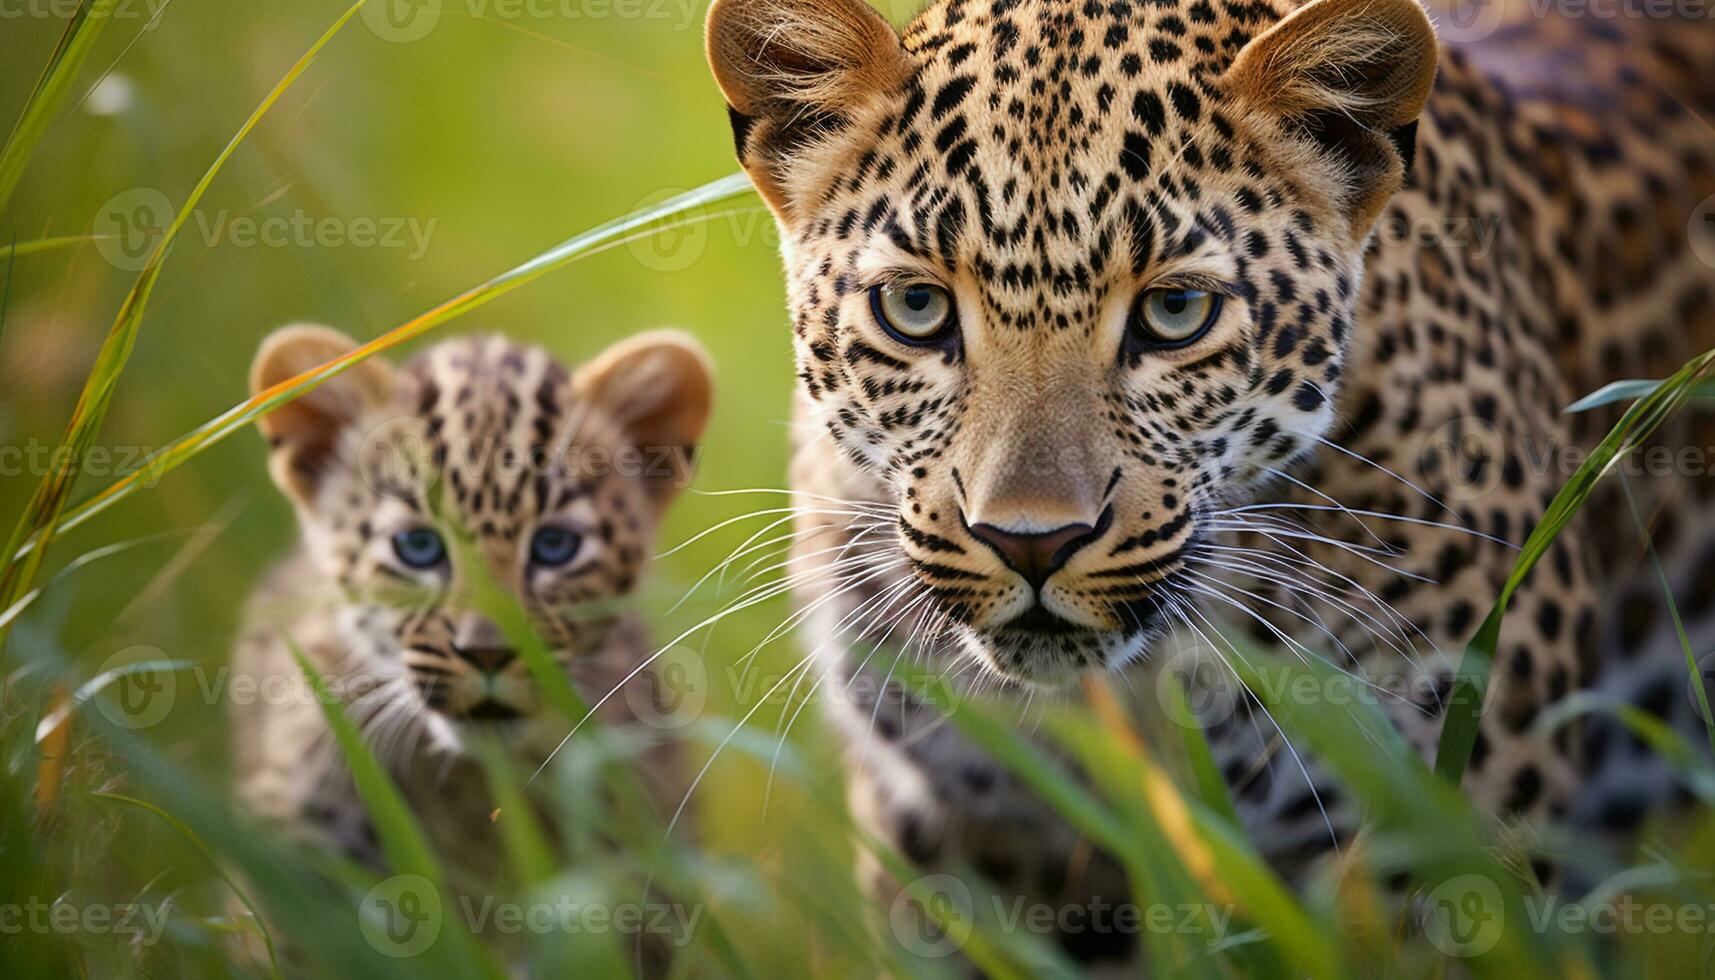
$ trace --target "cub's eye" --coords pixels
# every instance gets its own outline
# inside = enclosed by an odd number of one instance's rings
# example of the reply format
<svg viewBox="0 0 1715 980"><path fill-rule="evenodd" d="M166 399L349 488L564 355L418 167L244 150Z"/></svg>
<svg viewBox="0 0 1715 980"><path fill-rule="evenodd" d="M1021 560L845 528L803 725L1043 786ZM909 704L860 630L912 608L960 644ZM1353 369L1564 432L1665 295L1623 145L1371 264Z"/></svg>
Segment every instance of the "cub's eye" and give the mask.
<svg viewBox="0 0 1715 980"><path fill-rule="evenodd" d="M1214 322L1221 306L1221 296L1206 291L1191 289L1164 288L1147 290L1138 298L1133 317L1133 327L1147 344L1158 349L1170 349L1185 346L1200 338Z"/></svg>
<svg viewBox="0 0 1715 980"><path fill-rule="evenodd" d="M870 294L872 312L878 322L890 335L904 343L915 345L930 344L942 338L952 326L954 320L952 296L945 288L926 282L879 285L872 288Z"/></svg>
<svg viewBox="0 0 1715 980"><path fill-rule="evenodd" d="M577 533L562 527L542 527L535 532L532 538L530 547L531 561L538 565L551 567L564 565L571 561L580 550L581 538Z"/></svg>
<svg viewBox="0 0 1715 980"><path fill-rule="evenodd" d="M447 552L444 542L438 532L429 528L417 528L396 533L392 539L393 548L399 560L409 567L423 569L434 567L446 560Z"/></svg>

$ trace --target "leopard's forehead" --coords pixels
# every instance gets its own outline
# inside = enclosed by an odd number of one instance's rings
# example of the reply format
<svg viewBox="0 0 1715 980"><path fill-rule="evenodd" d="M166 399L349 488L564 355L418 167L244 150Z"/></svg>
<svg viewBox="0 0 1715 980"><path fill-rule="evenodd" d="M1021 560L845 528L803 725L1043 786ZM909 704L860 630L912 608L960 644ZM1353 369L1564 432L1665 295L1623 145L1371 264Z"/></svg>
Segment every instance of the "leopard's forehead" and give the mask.
<svg viewBox="0 0 1715 980"><path fill-rule="evenodd" d="M1126 80L1166 68L1191 75L1219 74L1250 39L1291 11L1286 3L1160 0L942 0L927 7L903 31L904 44L922 66L938 62L955 71L991 68L996 82L1020 86L1044 98L1043 107L1072 108L1071 90L1081 80Z"/></svg>
<svg viewBox="0 0 1715 980"><path fill-rule="evenodd" d="M1284 202L1286 181L1268 172L1264 153L1236 115L1224 109L1216 79L1241 49L1288 10L1261 3L1107 3L1090 0L953 0L928 7L903 33L913 69L901 91L890 92L824 147L826 182L809 231L811 240L857 244L950 270L970 270L990 305L984 321L1000 327L1089 325L1109 288L1132 289L1143 270L1202 252L1244 252L1245 244L1235 228L1247 215Z"/></svg>
<svg viewBox="0 0 1715 980"><path fill-rule="evenodd" d="M544 515L563 511L579 500L596 496L601 472L589 465L592 447L612 448L615 438L611 422L576 397L570 372L548 352L496 336L463 338L435 345L405 365L396 408L418 425L412 435L422 440L433 461L428 471L439 483L438 504L473 533L510 539Z"/></svg>

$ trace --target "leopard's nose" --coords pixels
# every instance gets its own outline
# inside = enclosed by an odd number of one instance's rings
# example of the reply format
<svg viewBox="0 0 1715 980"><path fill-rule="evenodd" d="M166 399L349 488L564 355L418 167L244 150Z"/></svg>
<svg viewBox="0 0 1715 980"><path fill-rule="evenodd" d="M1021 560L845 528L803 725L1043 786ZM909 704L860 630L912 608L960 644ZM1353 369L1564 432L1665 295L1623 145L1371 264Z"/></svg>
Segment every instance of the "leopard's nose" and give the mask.
<svg viewBox="0 0 1715 980"><path fill-rule="evenodd" d="M1079 550L1098 538L1110 518L1105 512L1097 524L1073 523L1046 531L1017 531L985 523L967 524L971 534L993 549L1007 566L1021 575L1036 591Z"/></svg>
<svg viewBox="0 0 1715 980"><path fill-rule="evenodd" d="M485 675L496 675L516 659L516 651L509 647L455 647L454 651L459 657L474 666Z"/></svg>
<svg viewBox="0 0 1715 980"><path fill-rule="evenodd" d="M475 613L465 613L459 618L452 641L453 652L460 658L487 675L497 674L516 658L516 652L510 645L506 636L494 622L486 617Z"/></svg>

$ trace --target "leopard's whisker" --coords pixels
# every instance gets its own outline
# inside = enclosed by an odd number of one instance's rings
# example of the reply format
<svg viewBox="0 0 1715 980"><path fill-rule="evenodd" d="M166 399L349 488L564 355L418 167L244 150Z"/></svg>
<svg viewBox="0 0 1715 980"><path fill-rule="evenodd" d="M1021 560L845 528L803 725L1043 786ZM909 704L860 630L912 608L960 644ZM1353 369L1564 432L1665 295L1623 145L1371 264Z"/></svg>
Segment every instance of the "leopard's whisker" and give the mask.
<svg viewBox="0 0 1715 980"><path fill-rule="evenodd" d="M1387 564L1368 552L1372 550L1327 537L1308 533L1271 530L1244 521L1224 522L1209 522L1207 529L1211 531L1233 531L1254 534L1274 540L1285 538L1323 544L1351 554L1358 558L1385 570L1430 585L1440 584L1434 579Z"/></svg>
<svg viewBox="0 0 1715 980"><path fill-rule="evenodd" d="M1332 846L1337 855L1340 851L1339 839L1330 816L1306 764L1297 749L1266 705L1257 699L1258 707L1275 731L1310 790L1326 829ZM1193 614L1219 636L1220 634L1194 606L1183 603L1170 595L1167 600L1176 617L1206 644L1232 676L1240 691L1246 690L1243 680L1225 656L1204 631L1190 620ZM1235 645L1228 643L1229 649L1243 662L1249 663Z"/></svg>
<svg viewBox="0 0 1715 980"><path fill-rule="evenodd" d="M1229 516L1258 511L1283 510L1339 511L1354 515L1435 528L1478 538L1517 551L1518 546L1496 536L1469 527L1386 512L1306 503L1277 503L1253 504L1218 512L1219 516Z"/></svg>
<svg viewBox="0 0 1715 980"><path fill-rule="evenodd" d="M767 634L747 653L736 660L735 664L744 664L754 658L760 650L806 621L823 606L853 591L876 578L893 572L904 567L904 559L900 558L878 562L858 563L854 567L865 572L860 576L843 583L833 590L793 612Z"/></svg>
<svg viewBox="0 0 1715 980"><path fill-rule="evenodd" d="M1358 515L1324 491L1296 478L1286 471L1271 467L1264 467L1264 471L1290 483L1338 508L1352 518L1372 540L1385 548L1386 544Z"/></svg>
<svg viewBox="0 0 1715 980"><path fill-rule="evenodd" d="M1395 609L1393 605L1353 578L1331 568L1290 543L1274 539L1275 544L1298 561L1293 564L1285 555L1260 549L1254 549L1205 543L1204 548L1217 551L1231 551L1290 565L1294 564L1326 574L1350 587L1376 608L1383 611L1404 630L1409 630L1423 640L1438 654L1443 653L1433 639L1418 624ZM1397 575L1410 576L1404 570L1392 569Z"/></svg>
<svg viewBox="0 0 1715 980"><path fill-rule="evenodd" d="M725 574L733 562L754 551L761 550L782 542L790 542L819 533L825 532L830 529L824 525L798 529L756 544L758 538L783 524L797 519L802 512L794 512L778 518L743 542L727 557L703 574L667 612L672 613L679 608L707 583L709 579L718 576L720 582L724 584ZM847 528L856 527L858 518L854 518Z"/></svg>
<svg viewBox="0 0 1715 980"><path fill-rule="evenodd" d="M1372 626L1382 633L1376 635L1402 656L1410 657L1410 640L1393 627L1383 623L1372 615L1338 596L1299 580L1239 561L1223 562L1188 555L1187 562L1207 565L1215 568L1247 575L1278 587L1295 596L1310 596L1346 613L1368 629ZM1227 587L1238 588L1222 580L1199 576ZM1283 608L1263 597L1252 596L1260 601ZM1407 646L1403 648L1392 640L1395 636ZM1330 637L1339 643L1338 637L1330 633Z"/></svg>
<svg viewBox="0 0 1715 980"><path fill-rule="evenodd" d="M1390 477L1449 514L1458 517L1457 513L1444 502L1426 490L1396 472L1356 451L1335 442L1320 434L1312 432L1303 432L1319 444L1334 450L1355 460L1365 464Z"/></svg>
<svg viewBox="0 0 1715 980"><path fill-rule="evenodd" d="M1312 658L1331 667L1363 686L1385 696L1399 697L1396 693L1387 691L1366 677L1320 656L1263 616L1243 603L1213 588L1191 586L1191 591L1216 600L1241 612L1255 621L1284 644L1307 666ZM1314 621L1286 607L1259 597L1242 589L1238 589L1242 594L1280 609L1284 612L1314 625ZM1353 662L1359 671L1363 670L1361 662L1353 657ZM1329 633L1336 643L1341 642Z"/></svg>
<svg viewBox="0 0 1715 980"><path fill-rule="evenodd" d="M811 516L879 517L877 514L847 509L807 508L795 506L787 506L753 511L725 519L697 533L655 556L657 560L670 557L708 536L733 525L757 518L784 514L790 517Z"/></svg>
<svg viewBox="0 0 1715 980"><path fill-rule="evenodd" d="M774 571L782 569L834 552L849 552L864 542L865 537L879 527L892 527L891 523L886 525L871 525L861 528L849 527L845 530L858 532L844 542L805 553L790 556L776 564L758 568L761 563L780 556L784 551L777 550L755 560L738 573L744 582L748 582ZM821 528L811 530L818 532L825 530Z"/></svg>
<svg viewBox="0 0 1715 980"><path fill-rule="evenodd" d="M795 722L813 698L830 671L823 671L799 705L777 731L779 739L771 764L763 798L763 813L766 815L777 765L785 743ZM908 576L857 606L847 618L849 620L868 605L875 607L863 630L872 629L879 618L887 613L887 606L901 595L909 592L913 582ZM836 625L830 636L810 652L818 656L828 644L837 641L853 627L843 622ZM892 620L887 631L876 643L876 649L883 645L905 611L901 610ZM796 682L788 699L796 697L798 686ZM926 598L926 593L912 602Z"/></svg>

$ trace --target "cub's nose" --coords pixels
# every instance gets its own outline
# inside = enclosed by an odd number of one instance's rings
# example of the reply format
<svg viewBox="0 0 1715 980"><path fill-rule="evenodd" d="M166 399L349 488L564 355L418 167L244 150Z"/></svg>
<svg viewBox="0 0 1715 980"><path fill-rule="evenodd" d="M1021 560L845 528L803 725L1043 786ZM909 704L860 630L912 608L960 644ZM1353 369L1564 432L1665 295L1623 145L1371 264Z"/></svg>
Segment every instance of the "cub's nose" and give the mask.
<svg viewBox="0 0 1715 980"><path fill-rule="evenodd" d="M516 657L516 651L509 647L492 646L471 647L455 647L454 651L462 659L474 666L485 675L494 675L505 669Z"/></svg>
<svg viewBox="0 0 1715 980"><path fill-rule="evenodd" d="M486 617L473 613L464 613L459 619L452 641L452 648L457 656L487 675L497 674L516 658L516 653L499 627Z"/></svg>
<svg viewBox="0 0 1715 980"><path fill-rule="evenodd" d="M1100 536L1108 518L1106 513L1096 525L1081 523L1068 524L1045 532L1019 532L984 523L966 525L971 534L993 549L1007 566L1021 575L1036 591L1079 550Z"/></svg>

